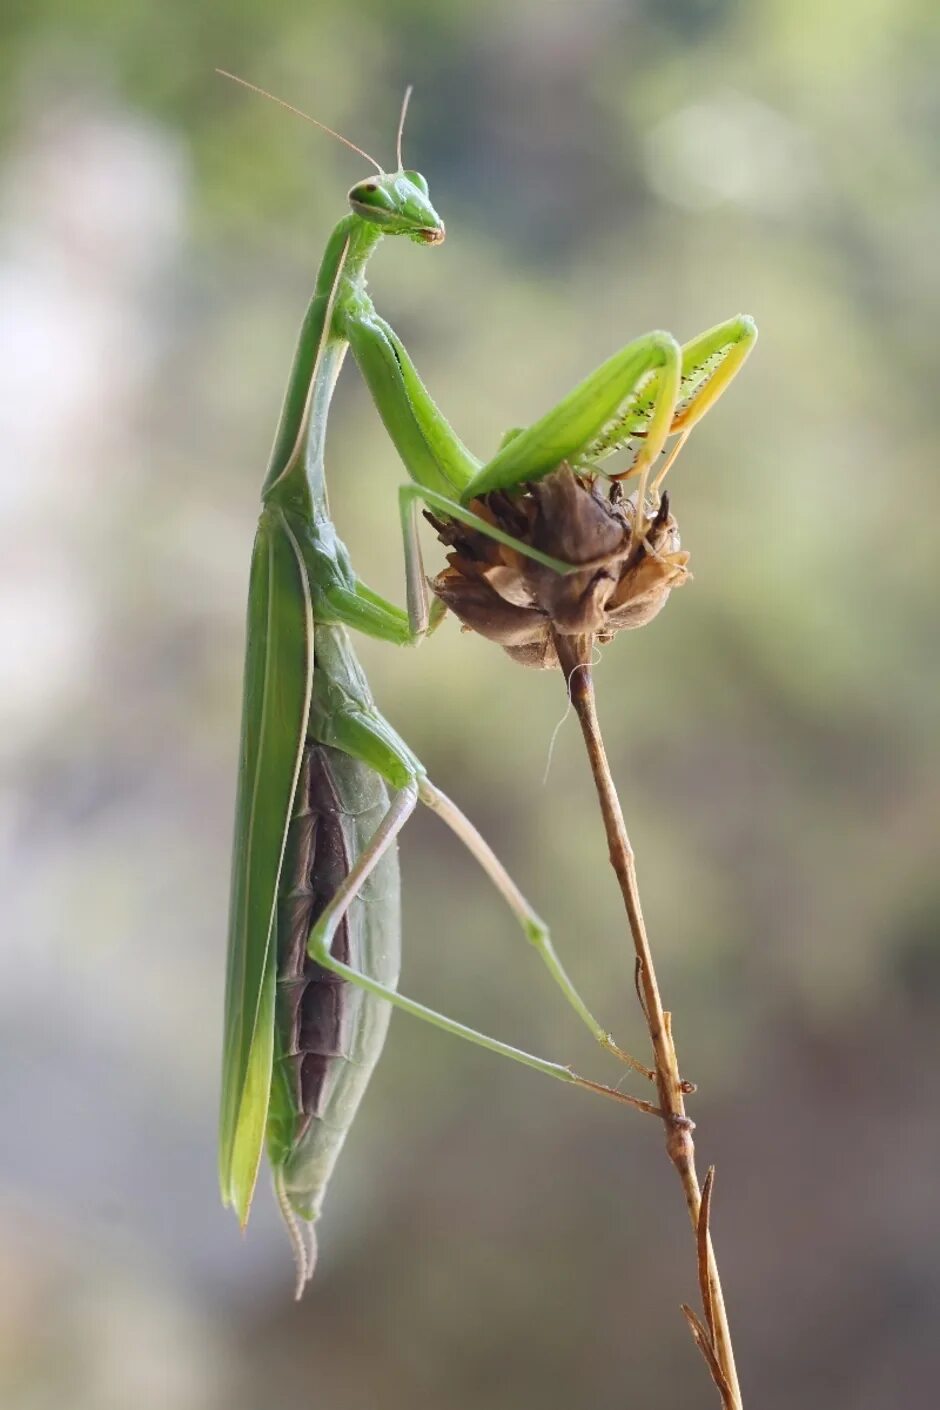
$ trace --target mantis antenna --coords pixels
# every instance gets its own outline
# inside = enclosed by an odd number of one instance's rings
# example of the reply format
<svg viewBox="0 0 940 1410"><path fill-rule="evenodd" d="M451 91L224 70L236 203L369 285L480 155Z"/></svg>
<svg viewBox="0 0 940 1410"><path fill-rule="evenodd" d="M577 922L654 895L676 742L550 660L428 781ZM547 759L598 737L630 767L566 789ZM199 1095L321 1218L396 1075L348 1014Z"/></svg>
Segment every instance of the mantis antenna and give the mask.
<svg viewBox="0 0 940 1410"><path fill-rule="evenodd" d="M409 84L406 88L403 100L397 132L396 153L399 172L403 169L402 152L402 141L405 122L410 100L413 90L413 85Z"/></svg>
<svg viewBox="0 0 940 1410"><path fill-rule="evenodd" d="M372 156L341 134L320 121L260 87L228 71L217 68L217 73L266 98L316 126L339 141L371 163L381 175L385 175L383 168ZM403 126L405 112L410 92L410 87L406 93L401 122ZM400 148L401 126L399 132L399 146Z"/></svg>

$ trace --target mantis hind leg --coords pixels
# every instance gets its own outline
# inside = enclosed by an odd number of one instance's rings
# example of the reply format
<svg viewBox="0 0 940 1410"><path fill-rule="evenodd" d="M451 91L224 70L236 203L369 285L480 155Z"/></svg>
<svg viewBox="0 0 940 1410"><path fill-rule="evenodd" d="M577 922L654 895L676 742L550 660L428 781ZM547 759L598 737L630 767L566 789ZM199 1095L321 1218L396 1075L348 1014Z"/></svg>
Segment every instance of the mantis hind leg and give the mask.
<svg viewBox="0 0 940 1410"><path fill-rule="evenodd" d="M309 955L319 964L372 995L444 1031L566 1083L576 1085L654 1114L660 1114L653 1105L579 1076L569 1067L549 1061L482 1033L404 995L337 959L332 953L332 942L344 915L374 869L391 846L412 813L420 797L427 802L432 798L435 811L442 811L442 795L424 780L415 777L395 798L371 840L361 853L310 932L307 947ZM520 894L516 893L524 908L528 909ZM620 1052L612 1044L611 1051Z"/></svg>
<svg viewBox="0 0 940 1410"><path fill-rule="evenodd" d="M568 1002L601 1046L650 1080L655 1080L655 1073L622 1050L594 1016L576 989L554 947L548 927L531 906L496 855L474 825L451 800L426 778L422 778L419 787L420 800L447 825L467 848L492 881Z"/></svg>

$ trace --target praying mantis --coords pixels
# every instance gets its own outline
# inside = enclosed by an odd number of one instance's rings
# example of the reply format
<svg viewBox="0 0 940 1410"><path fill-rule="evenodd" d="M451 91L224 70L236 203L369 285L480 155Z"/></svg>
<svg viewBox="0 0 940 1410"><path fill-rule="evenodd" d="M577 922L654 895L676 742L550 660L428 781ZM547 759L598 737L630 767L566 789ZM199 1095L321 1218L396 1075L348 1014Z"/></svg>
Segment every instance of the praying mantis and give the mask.
<svg viewBox="0 0 940 1410"><path fill-rule="evenodd" d="M265 481L250 574L244 695L231 889L219 1157L221 1195L245 1227L265 1146L297 1266L297 1296L313 1272L314 1228L329 1177L383 1045L391 1006L562 1081L653 1111L655 1107L471 1028L398 992L400 925L396 838L420 801L448 824L494 883L571 1007L605 1050L631 1063L577 992L551 942L549 931L474 826L429 778L415 754L378 711L349 640L348 627L396 645L417 645L436 625L442 612L431 608L418 538L418 506L445 513L564 575L573 566L518 542L469 508L478 494L539 480L563 462L590 467L637 440L640 446L618 476L637 479L634 532L646 533L648 504L690 431L726 388L752 348L757 331L749 317L730 319L681 347L667 332L651 332L619 350L541 419L508 435L492 460L481 462L461 443L429 395L395 332L377 313L366 290L365 267L385 234L436 246L445 233L421 173L404 169L400 152L407 94L398 129L397 169L390 173L356 147L377 170L349 190L350 210L330 234L301 330ZM406 612L383 599L358 577L330 518L325 478L325 434L333 390L348 348L366 380L379 414L410 478L398 491L406 570ZM677 445L652 474L670 436Z"/></svg>

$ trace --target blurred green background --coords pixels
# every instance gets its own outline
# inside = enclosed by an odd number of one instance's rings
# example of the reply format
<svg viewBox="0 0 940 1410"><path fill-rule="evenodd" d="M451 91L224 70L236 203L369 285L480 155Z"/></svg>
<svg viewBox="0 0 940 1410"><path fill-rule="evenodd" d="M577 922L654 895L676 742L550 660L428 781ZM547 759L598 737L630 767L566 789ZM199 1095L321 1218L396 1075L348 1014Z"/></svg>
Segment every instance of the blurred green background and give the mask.
<svg viewBox="0 0 940 1410"><path fill-rule="evenodd" d="M756 315L763 337L743 376L695 435L670 478L695 578L648 629L616 639L596 672L603 720L638 854L646 909L694 1105L701 1161L719 1164L714 1220L747 1403L765 1410L861 1410L930 1403L940 1371L937 1065L940 994L936 676L940 23L931 0L504 3L416 0L185 4L116 0L11 0L0 47L3 378L0 584L2 933L0 956L0 1399L10 1410L176 1410L708 1406L714 1399L677 1308L695 1297L690 1232L654 1126L399 1018L326 1204L317 1281L301 1307L292 1306L290 1256L265 1190L245 1240L217 1203L214 1150L227 890L248 561L260 484L296 331L325 238L363 166L337 143L212 74L234 68L389 158L403 85L416 84L406 145L449 229L441 250L388 241L374 261L372 289L462 436L483 455L628 338L659 325L684 338L739 310ZM450 623L418 654L360 644L379 704L491 840L546 918L584 993L626 1046L644 1048L624 925L573 717L560 730L547 783L542 776L564 699L559 676L526 671ZM421 817L404 839L406 989L470 1022L600 1076L610 1075L476 869L444 829ZM394 491L402 475L351 363L338 393L328 458L335 518L369 581L403 599Z"/></svg>

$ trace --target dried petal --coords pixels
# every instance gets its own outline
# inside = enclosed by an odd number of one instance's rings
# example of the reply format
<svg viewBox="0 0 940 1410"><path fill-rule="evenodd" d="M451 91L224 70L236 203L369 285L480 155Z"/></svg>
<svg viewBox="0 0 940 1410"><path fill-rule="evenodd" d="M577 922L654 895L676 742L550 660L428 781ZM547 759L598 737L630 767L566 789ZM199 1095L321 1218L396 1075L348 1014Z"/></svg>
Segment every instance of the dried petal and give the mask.
<svg viewBox="0 0 940 1410"><path fill-rule="evenodd" d="M465 626L507 648L525 645L538 639L539 635L547 630L547 619L536 610L519 607L503 599L488 583L478 578L464 577L452 571L446 571L430 582L432 589Z"/></svg>

